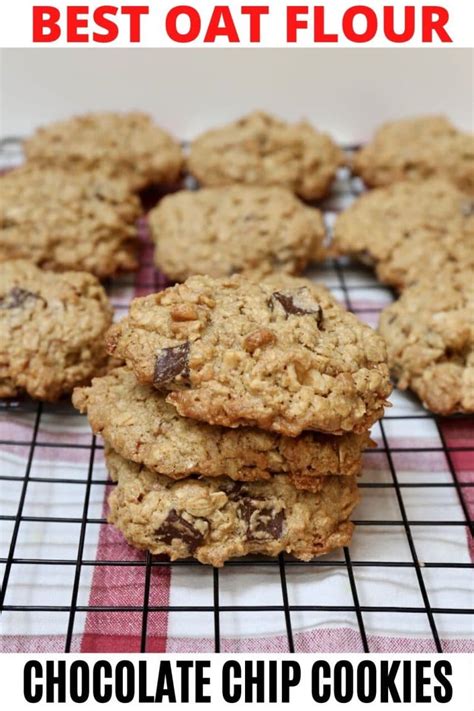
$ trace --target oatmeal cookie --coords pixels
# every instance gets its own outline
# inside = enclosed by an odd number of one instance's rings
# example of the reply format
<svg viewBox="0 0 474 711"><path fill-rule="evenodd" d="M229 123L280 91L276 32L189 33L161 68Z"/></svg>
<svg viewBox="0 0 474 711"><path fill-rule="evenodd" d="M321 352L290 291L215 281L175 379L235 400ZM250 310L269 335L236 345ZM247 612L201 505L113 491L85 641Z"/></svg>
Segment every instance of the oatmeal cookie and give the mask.
<svg viewBox="0 0 474 711"><path fill-rule="evenodd" d="M412 389L420 398L426 408L436 413L447 415L457 412L474 412L474 297L473 272L456 273L440 272L436 281L424 280L404 291L399 300L385 309L381 315L379 329L387 344L390 367L400 389Z"/></svg>
<svg viewBox="0 0 474 711"><path fill-rule="evenodd" d="M200 274L218 277L239 273L265 274L279 271L292 274L300 273L310 261L321 261L325 255L323 244L325 233L323 218L318 210L305 206L290 191L275 187L231 186L222 188L211 188L194 191L182 191L166 197L149 214L150 229L155 243L155 263L172 280L183 281L190 276Z"/></svg>
<svg viewBox="0 0 474 711"><path fill-rule="evenodd" d="M0 176L0 261L21 258L29 259L43 268L59 271L71 270L88 271L101 278L109 277L120 271L129 271L138 268L136 252L138 244L135 222L141 211L139 199L131 193L123 180L112 180L102 174L72 173L57 169L41 168L27 165Z"/></svg>
<svg viewBox="0 0 474 711"><path fill-rule="evenodd" d="M143 113L135 112L126 113L100 112L76 116L38 129L34 135L24 143L24 150L28 160L44 167L58 166L70 172L101 170L110 177L125 179L132 190L140 190L152 184L173 184L179 178L183 161L182 151L178 143L166 132L154 123L151 117Z"/></svg>
<svg viewBox="0 0 474 711"><path fill-rule="evenodd" d="M359 498L355 477L323 477L319 479L319 488L313 492L299 491L292 486L285 475L276 475L271 481L237 482L224 476L210 479L188 478L178 482L124 459L111 450L107 450L106 461L111 477L118 482L109 499L109 521L119 529L131 545L155 554L166 554L173 560L192 556L203 563L219 567L230 558L255 553L275 556L284 551L306 561L349 543L352 535L353 525L348 519Z"/></svg>
<svg viewBox="0 0 474 711"><path fill-rule="evenodd" d="M104 290L95 277L87 273L75 272L52 274L41 270L33 264L24 260L13 260L0 265L0 397L13 397L25 392L34 398L50 401L56 400L63 394L71 392L75 386L88 383L92 377L106 369L108 360L104 345L104 335L112 320L112 310Z"/></svg>
<svg viewBox="0 0 474 711"><path fill-rule="evenodd" d="M355 155L353 163L354 171L362 177L368 186L385 186L403 179L424 180L433 176L443 177L451 181L462 191L474 196L474 135L458 131L444 116L423 116L388 123L379 128L372 141Z"/></svg>
<svg viewBox="0 0 474 711"><path fill-rule="evenodd" d="M419 184L401 182L385 188L377 189L363 195L338 217L335 223L333 249L338 254L347 254L375 267L378 279L401 290L429 273L435 277L447 264L453 271L474 268L474 202L447 181L435 178Z"/></svg>
<svg viewBox="0 0 474 711"><path fill-rule="evenodd" d="M174 407L166 402L165 394L148 385L138 383L133 373L126 368L118 368L105 376L94 379L90 387L78 388L73 393L73 403L81 412L86 413L94 433L100 435L122 457L143 465L154 472L178 479L194 474L212 477L225 475L233 479L247 481L271 478L273 474L286 473L294 485L301 488L309 488L316 477L331 475L356 476L361 470L363 449L371 444L369 433L334 436L308 432L297 438L291 438L254 428L241 428L233 429L215 426L180 416Z"/></svg>
<svg viewBox="0 0 474 711"><path fill-rule="evenodd" d="M348 431L363 432L381 416L390 390L384 341L370 328L340 306L325 288L303 279L281 275L266 278L256 283L239 276L222 279L197 276L157 294L133 300L128 316L109 331L108 340L109 353L125 360L141 382L171 391L167 399L184 416L229 427L255 426L295 437L307 428L338 435Z"/></svg>
<svg viewBox="0 0 474 711"><path fill-rule="evenodd" d="M307 122L289 124L262 112L254 112L233 123L206 132L192 143L188 164L189 171L205 186L223 186L237 183L241 184L267 186L272 185L285 187L307 200L320 198L327 194L338 167L344 163L344 155L328 135L317 131Z"/></svg>

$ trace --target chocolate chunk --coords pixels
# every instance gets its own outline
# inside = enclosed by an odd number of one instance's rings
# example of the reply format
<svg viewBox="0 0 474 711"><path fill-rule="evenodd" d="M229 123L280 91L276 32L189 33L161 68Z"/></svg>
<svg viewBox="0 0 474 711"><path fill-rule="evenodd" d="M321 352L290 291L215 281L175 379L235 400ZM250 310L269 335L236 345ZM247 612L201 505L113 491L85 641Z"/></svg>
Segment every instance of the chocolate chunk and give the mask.
<svg viewBox="0 0 474 711"><path fill-rule="evenodd" d="M189 522L180 515L172 508L161 526L155 531L155 535L158 540L166 544L171 545L174 539L178 539L187 545L192 554L200 544L201 545L204 539L204 535ZM204 519L195 519L204 522L208 527L208 522Z"/></svg>
<svg viewBox="0 0 474 711"><path fill-rule="evenodd" d="M314 299L308 290L304 287L292 293L288 293L278 291L273 293L269 301L269 306L273 309L276 301L282 306L285 312L286 316L291 315L315 315L318 325L322 325L323 313L321 307Z"/></svg>
<svg viewBox="0 0 474 711"><path fill-rule="evenodd" d="M269 540L281 538L283 530L284 514L283 510L278 511L268 506L258 506L259 499L248 497L244 497L239 500L238 513L242 520L246 522L247 526L246 536L247 540Z"/></svg>
<svg viewBox="0 0 474 711"><path fill-rule="evenodd" d="M188 367L188 360L190 348L189 341L177 346L162 349L156 358L153 384L158 385L165 384L179 375L187 376L189 372Z"/></svg>
<svg viewBox="0 0 474 711"><path fill-rule="evenodd" d="M13 287L6 295L0 298L0 308L5 309L10 309L21 308L29 301L41 300L46 303L44 299L39 294L17 287Z"/></svg>
<svg viewBox="0 0 474 711"><path fill-rule="evenodd" d="M243 483L239 481L231 480L224 480L222 484L222 489L226 494L229 500L233 501L237 501L240 497L241 492L243 487Z"/></svg>

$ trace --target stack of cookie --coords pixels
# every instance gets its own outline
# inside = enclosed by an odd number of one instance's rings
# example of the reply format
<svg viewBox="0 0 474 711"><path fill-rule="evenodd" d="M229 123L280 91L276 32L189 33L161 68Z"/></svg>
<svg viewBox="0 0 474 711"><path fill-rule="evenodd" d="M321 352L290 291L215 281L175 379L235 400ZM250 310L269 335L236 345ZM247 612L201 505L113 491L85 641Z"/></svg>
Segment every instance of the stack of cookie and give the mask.
<svg viewBox="0 0 474 711"><path fill-rule="evenodd" d="M175 559L190 556L218 566L231 557L254 553L274 555L286 550L304 561L349 542L352 530L349 517L358 499L357 482L363 450L370 443L369 428L382 415L390 389L383 339L336 303L327 290L303 279L277 275L255 282L238 275L230 278L190 277L185 283L133 301L128 316L109 330L108 350L127 364L75 391L72 402L88 415L93 431L105 438L107 467L117 484L110 498L110 519L133 545Z"/></svg>

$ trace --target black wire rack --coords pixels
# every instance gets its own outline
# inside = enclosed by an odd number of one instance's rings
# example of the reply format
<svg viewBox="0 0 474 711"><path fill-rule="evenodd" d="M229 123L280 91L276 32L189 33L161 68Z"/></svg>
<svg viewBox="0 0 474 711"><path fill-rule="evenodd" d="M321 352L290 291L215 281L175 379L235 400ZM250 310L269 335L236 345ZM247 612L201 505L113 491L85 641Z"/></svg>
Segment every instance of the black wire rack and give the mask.
<svg viewBox="0 0 474 711"><path fill-rule="evenodd" d="M228 561L222 569L205 568L192 559L174 562L144 554L118 556L116 560L87 557L89 529L108 526L105 517L92 515L91 498L113 486L98 463L104 446L93 436L67 438L67 418L80 417L67 402L54 405L26 400L3 402L0 407L2 423L0 450L20 452L21 472L18 464L14 474L0 470L1 487L14 483L16 492L10 513L1 512L0 523L8 528L0 562L3 573L0 606L3 615L52 614L65 621L60 643L54 651L76 651L77 617L92 614L134 613L139 621L135 651L150 651L150 619L154 614L202 615L208 624L208 650L226 651L222 641L236 632L223 631L223 622L230 615L272 614L280 618L284 644L280 651L316 651L299 643L300 629L294 618L305 613L331 616L346 615L354 618L353 631L357 634L359 651L380 651L369 620L374 613L381 615L399 630L382 651L399 651L396 638L409 636L413 617L423 617L427 632L420 637L429 641L431 651L448 651L450 634L443 632L441 620L460 615L471 632L473 608L457 605L456 574L472 576L473 563L468 560L454 560L450 546L441 544L435 560L427 559L417 534L422 529L426 538L452 529L465 531L467 550L473 531L470 509L473 482L461 473L457 459L461 456L474 467L474 420L468 417L440 418L425 411L409 398L410 412L388 411L378 426L378 449L367 451L368 470L372 456L383 457L382 474L372 481L363 476L360 483L362 500L375 496L368 516L355 515L355 543L364 532L378 540L383 532L386 556L357 556L357 545L303 564L283 554L276 559L253 557ZM359 294L382 289L388 301L394 297L371 277L369 270L342 260L332 260L316 271L317 278L332 287L350 310L375 322L381 307L376 298L368 305L359 306ZM111 604L95 604L91 599L83 600L81 590L83 572L101 568L138 568L141 588L133 605L123 601L119 595ZM71 524L77 536L76 555L66 557L29 557L21 554L21 536L25 525L38 523L46 525ZM365 571L369 578L378 569L387 580L396 582L402 572L411 571L419 603L409 604L397 598L367 603L361 594L360 571ZM184 604L158 603L153 592L164 576L184 570L196 577L206 569L205 586L209 593L207 604L193 604L195 593L190 589ZM38 566L45 567L67 587L67 604L20 602L11 587L13 574L18 571L16 586L34 587L34 577L30 572ZM75 516L30 515L26 506L30 489L47 484L53 487L67 486L70 497L81 513ZM269 601L256 595L252 604L229 604L222 588L227 576L238 574L232 585L248 585L247 572L270 574L272 583L278 582L279 599ZM64 453L80 450L83 463L77 476L38 476L33 468L38 451L48 451L50 461L60 460ZM415 457L435 456L444 461L442 481L429 470L407 476L399 467L400 455ZM330 198L321 206L331 220L331 215L360 191L358 182L343 174ZM163 277L153 271L151 249L144 235L139 294L149 293L165 286ZM430 423L429 446L420 446L409 439L410 446L399 446L390 431L399 422L415 436L418 428ZM345 575L342 583L350 598L339 604L321 594L321 581L328 572ZM128 279L109 283L109 291L118 314L128 307L127 299L113 296L123 287L133 293L133 282ZM433 598L432 581L441 574L453 576L453 587L441 601ZM297 588L302 571L312 587L311 604L298 602ZM0 146L4 166L16 162L17 143L12 138ZM415 491L427 500L423 517L413 516L409 496ZM433 511L429 503L429 492L451 497L451 506ZM391 542L397 535L403 539L407 553L401 560L391 556ZM52 421L66 423L57 442L44 434ZM13 421L30 437L10 435L9 423ZM465 433L461 440L449 436L454 425ZM392 515L384 515L384 502L389 505ZM252 651L259 651L258 638L253 640ZM105 651L98 644L93 651Z"/></svg>

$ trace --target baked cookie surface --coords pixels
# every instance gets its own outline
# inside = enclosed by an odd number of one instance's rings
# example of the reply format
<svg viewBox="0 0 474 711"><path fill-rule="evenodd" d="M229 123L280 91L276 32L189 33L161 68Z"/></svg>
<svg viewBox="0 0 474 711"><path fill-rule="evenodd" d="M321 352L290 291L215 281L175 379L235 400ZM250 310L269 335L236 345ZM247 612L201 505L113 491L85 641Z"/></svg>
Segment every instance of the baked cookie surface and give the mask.
<svg viewBox="0 0 474 711"><path fill-rule="evenodd" d="M256 272L262 274L278 271L293 274L300 273L310 261L321 261L324 257L325 228L321 213L316 209L305 206L289 191L276 187L231 186L222 188L206 188L196 191L182 191L166 197L150 212L149 221L152 235L155 242L155 263L172 280L183 281L190 276L203 273L213 277L229 276L234 273Z"/></svg>
<svg viewBox="0 0 474 711"><path fill-rule="evenodd" d="M108 360L104 345L104 335L112 320L112 310L104 290L95 277L84 272L68 272L61 274L53 274L42 271L33 264L24 260L13 260L0 265L0 397L12 397L26 392L33 398L52 401L69 392L77 385L84 384L105 368Z"/></svg>
<svg viewBox="0 0 474 711"><path fill-rule="evenodd" d="M102 377L94 379L91 386L75 389L72 403L82 412L86 412L94 434L100 434L113 449L124 458L145 466L152 471L177 479L194 474L212 477L225 475L233 479L247 481L271 478L273 474L286 473L296 487L310 488L316 477L331 475L358 475L362 468L362 450L370 444L369 432L360 435L349 433L339 437L308 432L295 439L253 428L241 428L233 429L210 425L180 416L172 405L166 403L166 396L151 386L139 384L131 370L121 367Z"/></svg>
<svg viewBox="0 0 474 711"><path fill-rule="evenodd" d="M440 272L434 285L431 279L422 281L406 290L397 301L385 309L381 315L379 329L387 344L390 368L399 388L413 390L420 398L426 408L436 413L447 415L457 412L474 412L474 295L473 272Z"/></svg>
<svg viewBox="0 0 474 711"><path fill-rule="evenodd" d="M433 176L444 177L468 194L474 196L474 135L458 131L444 116L422 116L416 118L399 120L381 126L370 143L361 149L355 156L353 162L353 170L362 177L368 186L384 186L404 179L423 180Z"/></svg>
<svg viewBox="0 0 474 711"><path fill-rule="evenodd" d="M138 244L135 222L141 211L140 200L129 191L127 184L122 180L113 180L100 173L71 173L61 170L26 165L0 176L0 261L21 258L30 260L44 268L60 271L69 270L88 271L103 279L117 272L135 270L138 266L136 253Z"/></svg>
<svg viewBox="0 0 474 711"><path fill-rule="evenodd" d="M328 135L319 132L306 122L289 124L263 112L254 112L232 123L206 132L193 141L188 161L188 169L203 186L223 186L237 183L251 185L276 185L287 188L304 199L310 200L322 197L327 193L337 169L344 161L343 153Z"/></svg>
<svg viewBox="0 0 474 711"><path fill-rule="evenodd" d="M256 283L239 276L222 279L198 276L165 291L132 301L128 317L111 328L108 337L109 353L125 360L141 382L171 391L167 399L183 416L229 427L251 425L294 437L307 428L339 435L347 431L362 432L381 416L390 390L384 341L374 331L340 306L325 288L303 279L286 276L273 276Z"/></svg>
<svg viewBox="0 0 474 711"><path fill-rule="evenodd" d="M299 491L292 486L285 475L277 475L270 481L236 482L226 477L207 479L188 478L178 482L127 461L111 450L106 451L106 461L111 477L118 483L109 498L109 521L119 529L132 546L158 554L166 554L173 560L191 556L203 563L219 566L232 557L258 553L275 556L284 551L304 561L350 543L353 527L348 519L358 500L356 481L353 477L324 477L319 480L319 489L313 492Z"/></svg>
<svg viewBox="0 0 474 711"><path fill-rule="evenodd" d="M334 249L339 254L347 254L375 267L378 279L401 290L430 272L435 276L448 264L452 270L474 267L474 201L445 180L433 178L422 183L401 182L388 187L374 190L364 194L337 218L334 229Z"/></svg>
<svg viewBox="0 0 474 711"><path fill-rule="evenodd" d="M173 184L179 177L183 161L182 151L179 145L169 134L154 123L149 115L138 112L123 113L99 112L77 116L39 128L33 136L23 144L27 159L44 167L57 166L69 171L87 171L100 170L110 177L126 180L131 190L140 190L152 184Z"/></svg>

